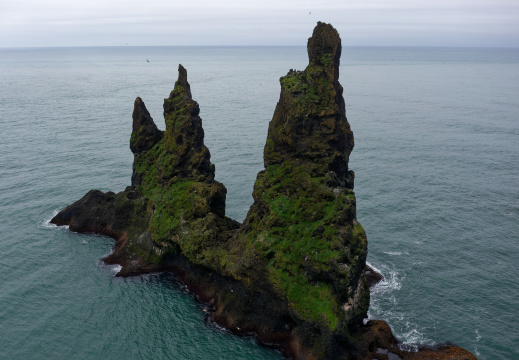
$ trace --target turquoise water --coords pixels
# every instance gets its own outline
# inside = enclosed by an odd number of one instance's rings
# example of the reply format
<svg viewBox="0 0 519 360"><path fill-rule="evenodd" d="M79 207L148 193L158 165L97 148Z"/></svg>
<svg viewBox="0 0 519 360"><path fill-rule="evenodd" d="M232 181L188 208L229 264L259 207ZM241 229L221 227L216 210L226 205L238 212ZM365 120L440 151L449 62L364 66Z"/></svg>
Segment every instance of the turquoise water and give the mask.
<svg viewBox="0 0 519 360"><path fill-rule="evenodd" d="M162 103L174 86L179 62L186 66L194 99L199 102L208 146L216 167L216 178L227 186L227 215L242 221L252 201L252 187L257 172L263 168L262 152L268 125L280 93L278 79L291 68L303 69L307 63L306 48L216 48L138 48L124 48L0 49L0 124L2 131L0 146L0 280L0 358L13 359L130 359L282 359L278 352L258 346L253 338L237 338L206 322L203 307L168 274L156 274L123 279L113 277L118 268L103 265L99 260L110 252L112 240L105 237L75 234L47 223L54 213L92 189L120 191L130 183L132 156L129 146L133 100L140 95L159 127L163 128ZM368 262L384 273L386 280L373 290L369 317L387 320L399 338L409 344L451 342L468 349L480 359L518 359L519 273L516 257L519 253L519 49L389 48L343 48L340 80L344 88L348 119L356 136L349 166L356 172L357 216L367 232L369 243Z"/></svg>

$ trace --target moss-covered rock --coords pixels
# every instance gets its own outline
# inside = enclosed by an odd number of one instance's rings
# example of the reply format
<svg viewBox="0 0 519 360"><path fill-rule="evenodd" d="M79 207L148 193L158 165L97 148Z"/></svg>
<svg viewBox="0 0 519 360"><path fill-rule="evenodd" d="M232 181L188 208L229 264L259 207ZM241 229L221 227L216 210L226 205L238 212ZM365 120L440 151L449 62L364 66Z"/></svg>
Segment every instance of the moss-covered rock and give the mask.
<svg viewBox="0 0 519 360"><path fill-rule="evenodd" d="M364 272L367 250L366 234L356 218L356 202L353 186L354 173L348 169L348 160L354 144L352 132L346 118L342 87L338 82L341 41L337 32L330 24L318 23L308 43L309 66L303 71L291 71L280 79L281 95L269 127L264 153L265 169L258 174L253 191L254 201L242 225L225 216L226 187L214 179L214 166L210 161L210 152L204 144L204 133L197 103L192 97L186 71L180 64L178 79L169 97L164 100L165 132L158 130L142 100L137 98L134 105L133 124L130 147L134 155L132 186L118 194L93 190L50 220L57 225L69 225L72 231L100 233L117 239L114 250L104 261L123 265L119 275L130 275L159 270L172 270L202 300L214 306L211 319L238 333L255 333L265 343L279 345L295 359L312 359L371 358L374 344L381 343L373 331L364 333L361 325L369 306L369 291Z"/></svg>
<svg viewBox="0 0 519 360"><path fill-rule="evenodd" d="M225 216L226 187L214 179L215 166L210 162L210 153L203 143L204 135L198 104L192 99L186 71L180 64L179 77L169 98L164 100L165 132L158 130L142 100L137 98L134 105L133 128L130 145L134 155L132 186L120 194L91 191L83 198L62 211L51 221L60 225L68 225L75 231L100 233L113 237L117 240L113 253L104 260L110 263L118 263L122 265L121 275L126 275L161 269L167 261L168 257L177 254L182 254L196 264L206 264L218 268L220 261L215 260L239 224Z"/></svg>
<svg viewBox="0 0 519 360"><path fill-rule="evenodd" d="M170 165L172 165L168 170L167 176L171 177L176 176L194 178L201 180L212 180L214 177L215 166L210 163L210 152L204 144L204 131L202 127L202 121L199 115L199 106L197 102L192 99L189 83L187 81L187 70L181 65L179 65L179 77L175 84L174 90L170 94L169 98L164 100L164 116L166 124L165 139L165 149L170 157Z"/></svg>
<svg viewBox="0 0 519 360"><path fill-rule="evenodd" d="M264 153L265 167L288 160L306 164L312 164L311 169L315 175L327 176L331 186L339 186L353 189L353 173L348 170L348 159L354 145L353 134L347 121L342 87L338 81L341 50L341 40L336 30L331 25L318 22L312 36L308 41L309 66L303 71L290 70L287 75L281 78L281 95L269 127Z"/></svg>
<svg viewBox="0 0 519 360"><path fill-rule="evenodd" d="M117 239L115 251L105 260L123 265L122 274L135 274L139 267L148 270L165 268L170 260L179 256L242 286L242 292L219 294L220 314L224 314L238 324L249 324L251 306L237 303L248 297L253 305L261 298L263 322L271 314L277 314L280 320L273 322L275 328L289 324L291 336L300 339L301 346L314 356L326 357L332 342L349 340L349 329L354 328L366 316L369 294L363 275L367 250L366 236L355 218L355 197L353 191L353 174L348 169L348 158L353 146L353 135L346 120L342 88L338 82L338 70L341 47L339 35L331 25L319 23L309 41L309 65L303 72L293 71L281 79L281 97L271 122L265 148L265 170L259 173L254 188L254 203L242 225L224 216L226 188L214 179L214 166L210 161L210 152L204 144L204 133L197 103L192 98L186 70L180 65L178 79L169 97L164 100L165 132L159 131L141 99L135 101L130 146L134 154L132 186L120 194L93 192L60 213L51 221L61 224L69 224L73 230L105 233Z"/></svg>
<svg viewBox="0 0 519 360"><path fill-rule="evenodd" d="M356 219L353 174L348 168L348 159L353 146L353 135L346 119L342 88L338 81L339 61L342 46L337 31L329 24L318 23L308 43L309 64L304 71L292 71L280 79L281 89L280 98L270 124L264 152L265 170L258 174L253 193L254 202L240 231L240 239L259 252L269 281L276 295L286 300L290 309L296 316L324 333L348 338L350 329L361 323L369 307L369 292L363 274L367 252L367 243L364 231ZM311 339L316 355L325 356L319 351L321 339Z"/></svg>
<svg viewBox="0 0 519 360"><path fill-rule="evenodd" d="M140 97L137 97L134 103L133 120L133 129L130 140L130 148L133 153L140 153L153 147L157 142L161 140L163 136L163 132L158 129L146 108L144 103Z"/></svg>

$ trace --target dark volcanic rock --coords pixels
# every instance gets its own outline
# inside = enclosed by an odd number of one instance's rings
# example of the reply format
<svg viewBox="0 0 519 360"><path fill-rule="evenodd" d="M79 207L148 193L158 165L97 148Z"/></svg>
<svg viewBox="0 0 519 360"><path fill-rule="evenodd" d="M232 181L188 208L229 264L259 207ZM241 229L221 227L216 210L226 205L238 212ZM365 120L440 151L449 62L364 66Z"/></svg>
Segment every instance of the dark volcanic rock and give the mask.
<svg viewBox="0 0 519 360"><path fill-rule="evenodd" d="M309 66L303 71L290 70L287 75L281 78L281 94L272 120L269 125L268 135L264 153L265 167L289 161L313 164L309 170L321 175L325 173L330 186L339 186L353 189L354 173L348 170L348 159L354 145L353 134L347 121L342 86L338 83L341 48L341 40L336 30L330 25L319 22L308 42Z"/></svg>
<svg viewBox="0 0 519 360"><path fill-rule="evenodd" d="M129 275L162 269L170 256L181 253L197 264L204 253L210 254L202 259L214 258L216 254L212 249L231 238L231 232L240 225L225 216L226 187L214 179L214 166L210 162L210 154L203 142L204 134L197 104L191 97L186 70L179 65L179 78L169 98L164 101L166 128L165 134L159 131L141 99L137 98L134 105L132 138L130 142L134 155L132 186L118 194L101 192L95 189L56 215L50 222L60 225L69 225L72 231L101 233L117 239L114 251L105 261L122 265L121 275Z"/></svg>
<svg viewBox="0 0 519 360"><path fill-rule="evenodd" d="M297 339L297 357L340 358L350 342L350 331L356 328L367 315L369 303L369 289L363 271L367 254L367 242L365 232L356 219L356 203L353 191L353 173L348 170L348 158L353 146L353 135L346 119L342 88L338 81L338 73L341 44L336 30L329 24L319 23L308 41L309 64L304 71L292 71L280 79L281 91L280 98L270 124L264 152L265 170L258 174L253 193L254 202L240 231L239 240L246 244L251 244L258 255L255 269L265 273L271 290L277 297L285 299L293 318L305 321L304 335L296 335L297 328L293 332L293 338Z"/></svg>
<svg viewBox="0 0 519 360"><path fill-rule="evenodd" d="M351 353L351 358L358 360L390 360L394 359L411 360L477 360L476 357L466 350L454 345L442 345L435 347L420 347L414 351L409 351L401 350L399 346L400 342L394 337L388 324L383 321L370 320L366 325L359 327L353 335L354 340L357 348Z"/></svg>
<svg viewBox="0 0 519 360"><path fill-rule="evenodd" d="M381 274L377 272L372 268L369 266L367 264L364 270L364 274L366 278L368 285L370 288L382 281L384 278Z"/></svg>
<svg viewBox="0 0 519 360"><path fill-rule="evenodd" d="M309 66L303 71L291 71L280 79L281 93L269 130L264 152L265 169L258 174L253 193L254 201L242 225L225 216L226 187L214 179L214 166L210 161L210 152L204 144L204 133L197 102L193 100L185 69L179 64L179 76L169 97L164 100L165 133L158 130L140 97L135 102L130 146L134 156L132 186L118 194L93 190L55 216L50 222L59 225L69 225L72 231L100 233L116 239L114 252L103 260L121 265L120 277L164 269L174 272L200 300L211 305L210 319L239 334L255 334L261 342L281 348L294 359L386 359L389 352L405 359L415 359L414 354L400 351L390 330L384 322L363 324L369 305L369 291L366 271L367 241L365 231L356 219L356 201L353 189L353 172L348 169L348 159L353 147L353 135L346 118L342 88L338 81L341 41L337 31L329 24L318 23L308 43ZM473 359L469 353L454 347L420 350L424 354L446 359Z"/></svg>
<svg viewBox="0 0 519 360"><path fill-rule="evenodd" d="M137 97L134 103L133 120L133 129L130 141L130 148L133 153L140 153L150 149L163 138L163 132L158 129L146 108L144 103L140 97Z"/></svg>
<svg viewBox="0 0 519 360"><path fill-rule="evenodd" d="M158 257L154 250L148 229L149 223L149 214L147 210L147 201L135 187L127 187L124 191L117 194L110 192L104 193L98 190L91 190L84 197L62 210L50 222L57 225L68 225L71 231L101 234L114 238L116 242L112 253L104 261L108 263L115 263L123 265L122 275L128 275L148 272L158 270Z"/></svg>
<svg viewBox="0 0 519 360"><path fill-rule="evenodd" d="M164 99L164 115L166 124L165 141L165 147L175 164L175 167L170 169L168 176L199 177L203 179L213 180L215 168L210 162L210 152L204 144L204 131L202 127L202 121L199 115L200 110L197 102L192 99L189 83L187 81L187 73L185 68L179 64L179 76L174 89L171 93L168 99Z"/></svg>

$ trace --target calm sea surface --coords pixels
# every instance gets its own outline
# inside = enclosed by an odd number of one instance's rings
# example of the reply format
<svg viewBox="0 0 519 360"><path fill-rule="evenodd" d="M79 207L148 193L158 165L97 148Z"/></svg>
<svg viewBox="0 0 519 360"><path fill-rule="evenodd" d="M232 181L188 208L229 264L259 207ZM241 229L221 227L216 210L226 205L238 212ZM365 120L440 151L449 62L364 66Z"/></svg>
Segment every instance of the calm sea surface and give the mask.
<svg viewBox="0 0 519 360"><path fill-rule="evenodd" d="M120 279L113 276L118 269L101 264L100 259L111 252L112 239L75 233L49 225L48 220L60 209L83 196L89 189L120 191L130 184L132 157L129 147L134 97L141 96L159 127L163 129L162 102L173 88L179 62L187 68L193 97L200 104L207 145L211 152L217 179L228 187L227 214L241 222L252 202L251 192L257 172L263 168L262 153L268 126L280 93L279 78L292 68L304 69L308 61L305 47L174 47L123 47L113 48L0 49L0 359L282 359L278 352L258 346L254 339L235 337L206 322L202 307L167 273ZM349 165L356 172L357 216L369 235L369 262L387 278L372 291L370 318L387 320L397 336L411 347L416 343L435 344L448 341L468 349L480 359L519 359L519 64L519 49L393 48L344 48L340 70L348 118L357 141Z"/></svg>

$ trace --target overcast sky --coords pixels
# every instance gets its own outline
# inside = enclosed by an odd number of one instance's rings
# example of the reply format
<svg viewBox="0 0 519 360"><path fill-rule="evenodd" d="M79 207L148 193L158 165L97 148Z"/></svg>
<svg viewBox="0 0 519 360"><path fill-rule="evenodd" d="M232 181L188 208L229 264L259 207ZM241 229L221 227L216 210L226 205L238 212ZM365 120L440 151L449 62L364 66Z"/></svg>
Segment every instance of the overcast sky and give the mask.
<svg viewBox="0 0 519 360"><path fill-rule="evenodd" d="M328 0L296 0L292 1L274 0L181 0L43 0L0 0L0 47L69 46L122 46L126 44L135 46L166 45L304 45L317 21L328 22L338 29L344 46L352 45L423 46L490 46L519 47L519 0Z"/></svg>

